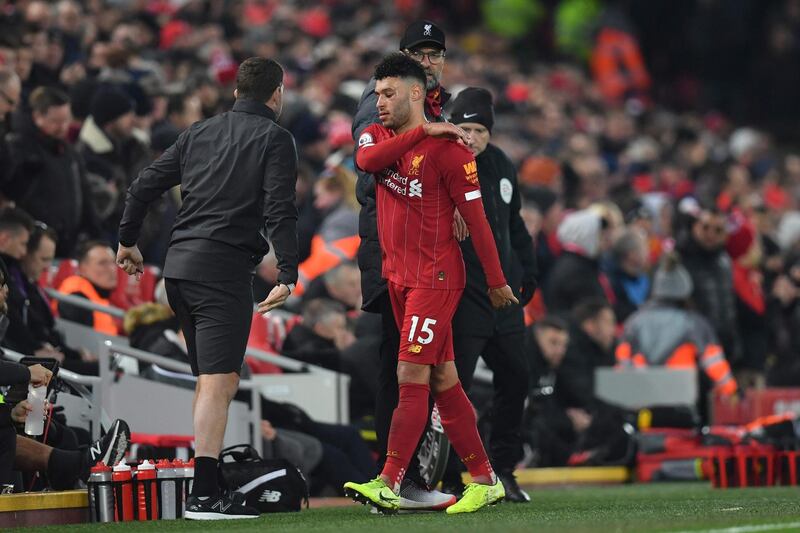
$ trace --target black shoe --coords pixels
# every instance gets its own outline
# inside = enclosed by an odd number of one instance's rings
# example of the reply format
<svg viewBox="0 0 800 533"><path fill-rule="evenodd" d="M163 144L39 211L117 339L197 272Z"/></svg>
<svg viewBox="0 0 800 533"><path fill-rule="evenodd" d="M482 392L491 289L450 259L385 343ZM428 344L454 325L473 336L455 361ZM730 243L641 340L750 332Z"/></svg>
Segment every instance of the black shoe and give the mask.
<svg viewBox="0 0 800 533"><path fill-rule="evenodd" d="M443 480L441 492L443 493L450 494L454 496L458 499L460 499L466 487L461 480Z"/></svg>
<svg viewBox="0 0 800 533"><path fill-rule="evenodd" d="M513 472L509 471L504 472L500 472L496 475L502 483L505 489L505 500L516 503L529 503L531 500L529 495L520 488L514 476Z"/></svg>
<svg viewBox="0 0 800 533"><path fill-rule="evenodd" d="M115 420L105 435L93 443L85 452L85 458L89 467L94 466L98 461L102 461L106 465L112 467L123 459L130 442L130 430L126 422L119 420Z"/></svg>
<svg viewBox="0 0 800 533"><path fill-rule="evenodd" d="M187 499L185 514L184 517L188 520L216 520L247 519L258 518L261 514L255 509L235 502L231 497L223 495L216 495L201 501L199 497L191 496Z"/></svg>

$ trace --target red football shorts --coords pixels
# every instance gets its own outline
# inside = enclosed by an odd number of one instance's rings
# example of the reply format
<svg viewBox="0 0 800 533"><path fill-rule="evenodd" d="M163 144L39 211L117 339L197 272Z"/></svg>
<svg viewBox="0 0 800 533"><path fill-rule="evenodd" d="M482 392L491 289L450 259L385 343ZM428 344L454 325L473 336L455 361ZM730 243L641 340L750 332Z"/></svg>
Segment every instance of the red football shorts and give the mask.
<svg viewBox="0 0 800 533"><path fill-rule="evenodd" d="M447 290L403 287L388 281L389 294L394 316L400 332L399 360L418 364L435 365L454 360L452 332L452 320L464 289Z"/></svg>

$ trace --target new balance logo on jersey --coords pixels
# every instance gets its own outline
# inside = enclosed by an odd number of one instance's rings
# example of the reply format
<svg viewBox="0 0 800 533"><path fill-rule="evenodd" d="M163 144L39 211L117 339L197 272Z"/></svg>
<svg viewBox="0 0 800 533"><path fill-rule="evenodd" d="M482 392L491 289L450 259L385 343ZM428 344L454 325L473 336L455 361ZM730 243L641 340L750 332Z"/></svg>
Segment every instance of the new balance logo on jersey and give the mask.
<svg viewBox="0 0 800 533"><path fill-rule="evenodd" d="M275 503L279 502L282 495L282 493L278 491L265 490L260 496L258 501L261 502L271 503Z"/></svg>
<svg viewBox="0 0 800 533"><path fill-rule="evenodd" d="M422 184L419 180L415 179L409 183L409 192L408 197L422 197Z"/></svg>

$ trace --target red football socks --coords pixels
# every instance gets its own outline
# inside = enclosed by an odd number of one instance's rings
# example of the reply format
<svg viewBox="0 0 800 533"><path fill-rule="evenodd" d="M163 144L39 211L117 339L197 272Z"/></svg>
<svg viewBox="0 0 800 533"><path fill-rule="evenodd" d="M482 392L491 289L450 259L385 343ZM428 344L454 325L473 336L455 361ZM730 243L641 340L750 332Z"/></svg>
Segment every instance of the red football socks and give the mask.
<svg viewBox="0 0 800 533"><path fill-rule="evenodd" d="M390 488L398 494L400 484L404 477L407 467L418 444L428 418L430 389L429 385L407 383L399 385L399 398L397 407L394 411L388 438L387 458L381 476Z"/></svg>
<svg viewBox="0 0 800 533"><path fill-rule="evenodd" d="M460 383L434 397L440 414L443 427L447 436L457 453L464 463L473 479L476 483L493 485L496 481L496 477L481 440L477 428L477 421L474 409Z"/></svg>

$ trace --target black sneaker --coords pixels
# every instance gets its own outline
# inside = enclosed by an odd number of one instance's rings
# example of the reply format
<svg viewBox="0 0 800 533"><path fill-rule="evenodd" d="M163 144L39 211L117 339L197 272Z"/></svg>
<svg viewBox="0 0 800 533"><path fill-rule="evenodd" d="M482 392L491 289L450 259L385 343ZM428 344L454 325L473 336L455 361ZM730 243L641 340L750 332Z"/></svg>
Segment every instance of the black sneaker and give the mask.
<svg viewBox="0 0 800 533"><path fill-rule="evenodd" d="M86 454L85 458L90 468L100 461L109 466L113 466L123 459L130 442L130 430L126 422L119 420L115 420L105 435L93 443L84 453Z"/></svg>
<svg viewBox="0 0 800 533"><path fill-rule="evenodd" d="M502 472L498 472L497 476L504 486L505 492L505 500L516 503L529 503L531 500L529 495L519 487L514 475L513 472L507 471Z"/></svg>
<svg viewBox="0 0 800 533"><path fill-rule="evenodd" d="M205 498L204 500L194 496L190 496L187 500L185 514L185 518L189 520L218 520L247 519L258 518L261 514L255 509L236 502L230 497L226 495L219 495Z"/></svg>

